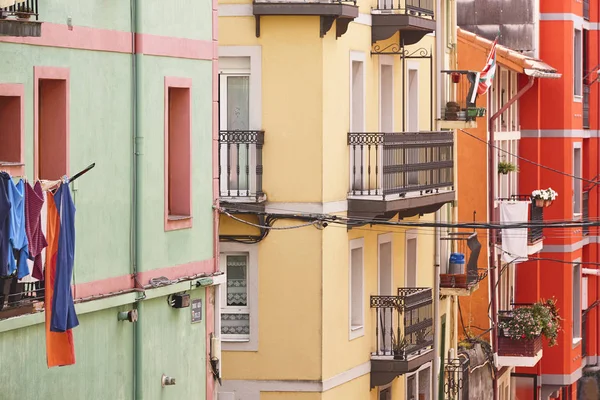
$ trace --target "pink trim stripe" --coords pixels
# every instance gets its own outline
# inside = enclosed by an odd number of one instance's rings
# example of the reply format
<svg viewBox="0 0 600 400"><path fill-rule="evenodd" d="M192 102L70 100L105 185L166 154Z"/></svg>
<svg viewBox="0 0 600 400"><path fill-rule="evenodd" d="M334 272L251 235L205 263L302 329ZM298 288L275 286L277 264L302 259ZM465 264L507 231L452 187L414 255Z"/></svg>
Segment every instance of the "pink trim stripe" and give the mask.
<svg viewBox="0 0 600 400"><path fill-rule="evenodd" d="M211 259L174 266L143 272L138 273L138 282L142 285L148 285L150 279L163 276L169 279L176 279L204 273L208 274L213 272L214 264L214 259ZM85 298L91 296L118 292L135 288L132 276L130 274L84 283L78 284L73 287L74 295L77 299Z"/></svg>
<svg viewBox="0 0 600 400"><path fill-rule="evenodd" d="M131 32L75 26L70 28L66 25L49 23L42 23L42 37L10 37L0 36L0 42L84 50L123 53L132 53L132 47ZM204 60L213 60L212 40L201 40L161 36L148 34L136 34L136 52L140 54L158 56Z"/></svg>

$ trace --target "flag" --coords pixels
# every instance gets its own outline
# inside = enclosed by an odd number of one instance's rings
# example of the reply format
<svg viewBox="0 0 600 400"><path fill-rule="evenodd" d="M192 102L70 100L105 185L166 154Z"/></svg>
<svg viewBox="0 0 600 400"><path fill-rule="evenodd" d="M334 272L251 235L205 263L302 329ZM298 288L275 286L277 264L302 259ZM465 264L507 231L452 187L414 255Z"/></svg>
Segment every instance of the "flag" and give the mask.
<svg viewBox="0 0 600 400"><path fill-rule="evenodd" d="M495 75L496 69L496 48L498 41L498 35L493 43L489 54L485 66L480 74L477 93L480 95L485 94L491 86Z"/></svg>

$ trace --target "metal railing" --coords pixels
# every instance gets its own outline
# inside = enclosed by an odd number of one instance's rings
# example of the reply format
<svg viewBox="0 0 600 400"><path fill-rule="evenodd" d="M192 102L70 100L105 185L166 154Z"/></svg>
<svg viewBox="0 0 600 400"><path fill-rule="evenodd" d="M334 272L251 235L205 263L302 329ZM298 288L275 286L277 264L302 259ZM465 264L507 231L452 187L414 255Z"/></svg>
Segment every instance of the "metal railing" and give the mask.
<svg viewBox="0 0 600 400"><path fill-rule="evenodd" d="M583 0L583 15L584 19L589 21L590 17L590 9L589 0Z"/></svg>
<svg viewBox="0 0 600 400"><path fill-rule="evenodd" d="M409 192L433 193L441 188L448 188L454 186L453 132L407 132L405 133L348 133L348 142L350 153L351 183L349 195L354 196L382 196L397 195L402 197Z"/></svg>
<svg viewBox="0 0 600 400"><path fill-rule="evenodd" d="M8 7L0 8L0 19L5 18L9 16L14 16L20 19L30 19L31 17L35 17L35 21L39 19L38 6L38 0L26 0L24 1L18 1L13 5Z"/></svg>
<svg viewBox="0 0 600 400"><path fill-rule="evenodd" d="M477 72L462 70L442 70L442 80L445 95L443 99L441 119L445 121L473 121L478 117L484 116L486 112L484 108L477 108L475 103L474 96L477 89L477 81L476 83Z"/></svg>
<svg viewBox="0 0 600 400"><path fill-rule="evenodd" d="M370 307L376 311L376 351L373 355L380 356L392 356L407 359L416 354L433 346L433 325L432 308L433 300L431 288L398 288L397 296L370 296Z"/></svg>
<svg viewBox="0 0 600 400"><path fill-rule="evenodd" d="M392 12L397 11L408 14L414 14L423 17L429 17L433 18L434 14L434 0L378 0L376 10L383 11L388 11Z"/></svg>
<svg viewBox="0 0 600 400"><path fill-rule="evenodd" d="M262 162L262 150L264 143L264 131L246 130L244 131L238 130L232 131L220 131L219 138L219 163L220 193L221 197L255 197L257 200L264 195L262 184L263 167Z"/></svg>
<svg viewBox="0 0 600 400"><path fill-rule="evenodd" d="M469 366L470 362L467 357L458 357L460 358L446 360L444 368L444 374L446 377L446 381L444 385L444 398L450 400L469 400Z"/></svg>
<svg viewBox="0 0 600 400"><path fill-rule="evenodd" d="M582 100L583 116L583 128L585 129L589 129L590 127L590 104L589 106L590 90L591 90L590 86L584 83L583 86L583 96Z"/></svg>
<svg viewBox="0 0 600 400"><path fill-rule="evenodd" d="M19 283L16 277L11 278L4 278L0 279L0 320L3 319L26 314L42 310L45 298L45 292L44 281L27 283Z"/></svg>
<svg viewBox="0 0 600 400"><path fill-rule="evenodd" d="M582 194L582 218L583 222L589 222L589 191L583 191ZM589 235L589 230L590 230L589 226L583 226L582 229L582 233L585 237Z"/></svg>

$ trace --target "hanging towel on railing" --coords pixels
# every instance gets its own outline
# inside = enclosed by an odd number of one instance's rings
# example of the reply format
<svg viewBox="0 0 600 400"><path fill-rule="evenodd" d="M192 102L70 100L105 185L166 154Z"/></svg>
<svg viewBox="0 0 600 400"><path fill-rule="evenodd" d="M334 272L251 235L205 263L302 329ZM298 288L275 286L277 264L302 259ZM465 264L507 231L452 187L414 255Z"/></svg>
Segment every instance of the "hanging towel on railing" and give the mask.
<svg viewBox="0 0 600 400"><path fill-rule="evenodd" d="M12 275L16 272L19 279L21 279L30 273L27 261L29 257L28 242L25 225L26 225L25 212L25 183L22 179L16 184L11 180L8 181L8 197L11 204L11 210L9 219L10 223L10 238L9 249L10 255L8 259L8 273ZM13 257L13 253L17 258Z"/></svg>
<svg viewBox="0 0 600 400"><path fill-rule="evenodd" d="M56 332L62 332L80 325L75 311L74 302L71 286L71 278L73 273L75 246L75 206L72 199L68 183L61 185L54 196L55 204L60 217L60 228L58 248L56 260L56 274L54 286L54 294L52 304L51 327L51 331Z"/></svg>
<svg viewBox="0 0 600 400"><path fill-rule="evenodd" d="M526 226L525 228L506 229L502 230L502 261L509 263L518 263L528 260L528 230ZM529 202L523 201L504 201L499 203L500 215L500 220L501 224L528 223L528 214Z"/></svg>

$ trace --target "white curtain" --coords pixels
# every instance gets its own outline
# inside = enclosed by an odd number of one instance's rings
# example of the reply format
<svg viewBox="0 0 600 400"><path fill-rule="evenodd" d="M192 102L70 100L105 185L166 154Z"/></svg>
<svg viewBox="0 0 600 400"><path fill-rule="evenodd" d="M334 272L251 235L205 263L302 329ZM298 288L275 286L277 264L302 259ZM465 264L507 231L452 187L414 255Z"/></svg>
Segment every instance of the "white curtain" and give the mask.
<svg viewBox="0 0 600 400"><path fill-rule="evenodd" d="M515 263L527 261L528 257L528 230L526 226L525 228L506 229L502 230L502 261L509 263ZM500 220L501 224L528 223L528 216L529 202L525 201L505 201L500 203Z"/></svg>

